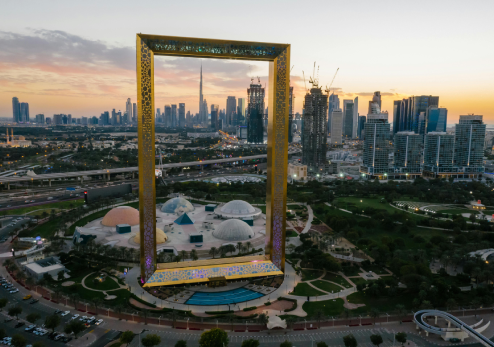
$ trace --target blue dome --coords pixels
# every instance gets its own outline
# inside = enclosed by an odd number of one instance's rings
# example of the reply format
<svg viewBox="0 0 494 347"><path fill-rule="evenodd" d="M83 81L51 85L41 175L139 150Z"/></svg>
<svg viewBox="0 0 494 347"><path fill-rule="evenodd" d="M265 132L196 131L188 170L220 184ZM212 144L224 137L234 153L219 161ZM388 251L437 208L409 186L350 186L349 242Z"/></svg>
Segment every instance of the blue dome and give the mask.
<svg viewBox="0 0 494 347"><path fill-rule="evenodd" d="M164 203L162 207L161 206L161 211L165 213L169 213L188 212L194 211L194 208L191 203L187 200L183 198L179 197L175 198L173 198Z"/></svg>

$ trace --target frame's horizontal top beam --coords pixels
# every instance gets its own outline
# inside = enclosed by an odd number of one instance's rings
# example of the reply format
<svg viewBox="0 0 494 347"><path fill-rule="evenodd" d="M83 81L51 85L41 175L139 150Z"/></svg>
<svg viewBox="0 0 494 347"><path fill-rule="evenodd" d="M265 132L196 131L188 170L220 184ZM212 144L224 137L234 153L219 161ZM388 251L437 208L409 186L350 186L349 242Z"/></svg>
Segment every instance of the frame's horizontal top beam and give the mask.
<svg viewBox="0 0 494 347"><path fill-rule="evenodd" d="M220 40L180 37L137 34L148 46L153 51L155 55L183 56L228 59L258 60L267 61L272 61L290 45L286 44L224 40Z"/></svg>

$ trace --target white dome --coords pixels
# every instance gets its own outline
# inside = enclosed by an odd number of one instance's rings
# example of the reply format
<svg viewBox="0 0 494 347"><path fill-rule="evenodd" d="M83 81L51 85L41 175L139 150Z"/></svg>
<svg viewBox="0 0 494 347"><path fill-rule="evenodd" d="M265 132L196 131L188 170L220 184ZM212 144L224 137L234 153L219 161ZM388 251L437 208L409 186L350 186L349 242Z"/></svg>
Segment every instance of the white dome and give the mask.
<svg viewBox="0 0 494 347"><path fill-rule="evenodd" d="M236 219L228 219L230 220L223 221L216 229L213 233L213 236L219 239L229 241L241 241L250 239L254 237L254 233L251 228L246 222Z"/></svg>
<svg viewBox="0 0 494 347"><path fill-rule="evenodd" d="M220 211L223 213L227 214L244 215L250 215L256 212L255 208L250 204L244 201L240 200L232 200L221 207Z"/></svg>
<svg viewBox="0 0 494 347"><path fill-rule="evenodd" d="M195 211L194 210L194 208L192 204L187 200L181 197L177 197L171 199L164 203L162 207L161 206L161 211L167 213L189 212Z"/></svg>

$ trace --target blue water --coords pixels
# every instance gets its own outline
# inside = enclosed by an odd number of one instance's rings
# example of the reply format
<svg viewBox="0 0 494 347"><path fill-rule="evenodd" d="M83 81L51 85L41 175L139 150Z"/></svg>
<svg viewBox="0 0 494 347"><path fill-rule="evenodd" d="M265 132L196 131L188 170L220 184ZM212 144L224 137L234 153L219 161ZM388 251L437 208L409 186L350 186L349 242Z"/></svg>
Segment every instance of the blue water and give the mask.
<svg viewBox="0 0 494 347"><path fill-rule="evenodd" d="M228 291L220 292L197 292L190 297L186 302L186 304L193 305L201 305L206 306L231 304L243 302L251 300L256 299L263 296L263 294L252 291L248 289L242 288L237 289Z"/></svg>

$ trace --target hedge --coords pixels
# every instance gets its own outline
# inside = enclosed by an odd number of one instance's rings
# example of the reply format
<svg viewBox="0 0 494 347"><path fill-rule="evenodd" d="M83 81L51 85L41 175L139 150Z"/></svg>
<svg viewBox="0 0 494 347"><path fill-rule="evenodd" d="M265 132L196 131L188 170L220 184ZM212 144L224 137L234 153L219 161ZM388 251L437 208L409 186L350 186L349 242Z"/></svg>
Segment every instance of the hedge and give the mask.
<svg viewBox="0 0 494 347"><path fill-rule="evenodd" d="M243 311L249 311L254 310L258 307L254 306L252 307L244 308Z"/></svg>
<svg viewBox="0 0 494 347"><path fill-rule="evenodd" d="M232 313L235 311L230 311L231 310L227 311L205 311L206 314L215 315L219 315Z"/></svg>

